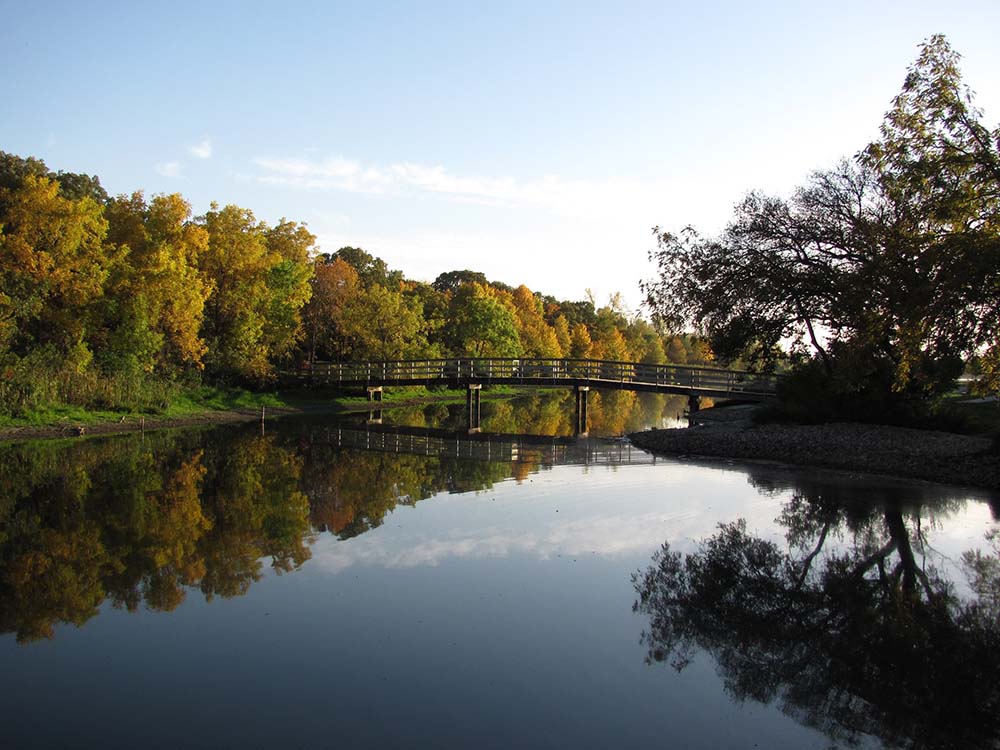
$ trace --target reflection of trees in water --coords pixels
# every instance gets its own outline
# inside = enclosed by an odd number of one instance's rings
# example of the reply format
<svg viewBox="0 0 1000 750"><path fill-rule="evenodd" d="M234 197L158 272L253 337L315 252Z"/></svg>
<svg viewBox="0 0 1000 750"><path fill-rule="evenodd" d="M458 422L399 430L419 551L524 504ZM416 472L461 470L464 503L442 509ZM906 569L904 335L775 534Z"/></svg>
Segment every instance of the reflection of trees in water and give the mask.
<svg viewBox="0 0 1000 750"><path fill-rule="evenodd" d="M342 538L353 537L382 524L386 516L398 505L412 505L441 492L458 492L479 491L512 476L511 464L461 460L429 456L372 452L340 449L327 435L323 428L317 428L299 438L299 449L306 461L301 484L309 498L312 524L316 529L333 533Z"/></svg>
<svg viewBox="0 0 1000 750"><path fill-rule="evenodd" d="M15 632L21 642L52 636L54 623L85 624L105 601L132 611L141 606L164 612L178 607L189 588L198 588L206 598L241 596L263 575L263 558L278 573L294 570L309 559L314 528L348 538L379 525L398 504L411 504L440 492L478 491L513 475L509 464L341 450L324 437L322 430L276 429L266 435L239 426L206 432L190 431L63 443L48 442L6 447L0 452L0 485L6 489L0 501L0 632Z"/></svg>
<svg viewBox="0 0 1000 750"><path fill-rule="evenodd" d="M575 419L575 396L569 388L530 390L514 399L482 401L481 427L484 432L503 434L521 434L567 436L574 435ZM687 399L681 396L623 391L594 391L588 395L588 424L591 435L613 436L674 422L687 409ZM428 427L457 430L465 429L467 422L464 405L437 405L397 409L385 412L385 418L393 424L410 427Z"/></svg>
<svg viewBox="0 0 1000 750"><path fill-rule="evenodd" d="M440 492L482 491L507 478L523 479L543 465L526 449L515 464L337 449L320 426L277 425L264 435L246 426L67 442L46 442L2 447L0 457L0 629L26 641L51 636L56 622L85 624L105 601L126 609L173 610L194 587L208 599L243 595L263 575L263 559L278 573L296 569L309 559L313 530L348 538L378 526L398 504L411 504ZM492 428L517 433L572 434L573 393L566 391L537 392L531 398L489 403ZM664 396L591 394L597 415L591 422L610 432L621 432L669 408ZM393 412L394 421L426 427L464 427L463 413L440 405Z"/></svg>
<svg viewBox="0 0 1000 750"><path fill-rule="evenodd" d="M1000 665L1000 548L994 535L990 552L968 551L961 561L972 595L959 597L954 584L935 563L920 511L905 512L899 498L865 505L841 503L828 485L823 492L801 488L785 506L779 522L787 529L788 550L747 533L744 521L724 525L692 554L683 555L666 545L654 556L652 567L634 579L639 598L634 608L650 617L643 639L651 662L665 661L682 670L699 650L707 651L716 662L727 689L737 700L776 701L784 712L840 741L853 742L870 733L890 745L913 747L996 747L1000 742L1000 692L997 675Z"/></svg>
<svg viewBox="0 0 1000 750"><path fill-rule="evenodd" d="M185 432L124 439L83 441L71 445L44 443L5 447L0 464L0 481L6 489L0 514L0 630L16 632L21 642L51 636L55 622L85 623L105 600L133 611L142 603L152 610L173 610L185 597L185 587L198 586L206 597L240 595L261 576L261 559L270 557L275 571L290 570L308 559L308 501L296 487L302 464L268 438L250 433L227 433L225 441L202 443L202 433Z"/></svg>

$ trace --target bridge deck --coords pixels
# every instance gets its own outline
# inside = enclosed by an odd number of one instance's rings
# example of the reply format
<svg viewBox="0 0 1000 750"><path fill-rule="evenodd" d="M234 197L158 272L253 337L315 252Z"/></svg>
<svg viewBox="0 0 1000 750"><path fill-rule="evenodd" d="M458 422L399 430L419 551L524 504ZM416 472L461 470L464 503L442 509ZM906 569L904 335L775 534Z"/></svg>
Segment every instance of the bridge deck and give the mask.
<svg viewBox="0 0 1000 750"><path fill-rule="evenodd" d="M659 365L618 361L533 358L454 358L361 363L317 363L311 368L286 374L297 381L317 385L335 385L347 387L373 387L393 385L444 385L457 386L500 384L544 386L571 386L764 400L775 396L778 376L718 368L685 366L670 364Z"/></svg>

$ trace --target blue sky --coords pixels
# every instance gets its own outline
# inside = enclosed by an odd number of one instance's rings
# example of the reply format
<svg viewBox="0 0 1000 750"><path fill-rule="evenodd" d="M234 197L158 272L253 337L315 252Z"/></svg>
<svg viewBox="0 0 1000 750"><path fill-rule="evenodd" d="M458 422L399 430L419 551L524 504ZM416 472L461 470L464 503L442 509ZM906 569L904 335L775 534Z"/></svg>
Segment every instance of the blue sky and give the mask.
<svg viewBox="0 0 1000 750"><path fill-rule="evenodd" d="M0 150L43 158L51 168L99 174L109 192L182 193L200 214L214 201L249 207L263 220L304 220L327 251L347 244L364 247L414 278L429 280L450 269L472 268L498 280L577 300L591 288L599 303L618 290L633 307L639 302L638 280L651 275L652 225L677 230L690 223L708 233L721 229L740 196L751 188L786 195L809 174L857 151L872 139L923 38L942 32L963 56L963 73L991 127L1000 122L1000 2L716 3L461 2L363 3L316 2L29 3L0 0L0 67L5 90L0 105Z"/></svg>

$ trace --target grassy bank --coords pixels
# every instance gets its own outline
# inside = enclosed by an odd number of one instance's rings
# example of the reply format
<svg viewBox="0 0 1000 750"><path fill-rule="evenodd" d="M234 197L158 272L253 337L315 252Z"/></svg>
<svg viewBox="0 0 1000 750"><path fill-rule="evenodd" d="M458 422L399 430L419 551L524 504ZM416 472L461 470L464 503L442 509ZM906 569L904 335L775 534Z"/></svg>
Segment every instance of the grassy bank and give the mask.
<svg viewBox="0 0 1000 750"><path fill-rule="evenodd" d="M365 394L327 389L296 389L268 392L255 392L244 389L213 386L200 386L177 391L169 403L146 409L95 409L57 403L33 408L16 417L0 415L0 440L58 437L70 434L100 434L145 429L257 418L263 409L270 416L300 413L366 411L372 408L388 408L426 403L464 403L466 395L465 389L430 389L423 387L386 388L381 403L370 402ZM511 398L521 392L517 388L495 387L483 390L483 399Z"/></svg>
<svg viewBox="0 0 1000 750"><path fill-rule="evenodd" d="M288 406L287 400L277 393L255 393L242 389L201 386L181 391L167 404L158 408L136 409L98 409L60 403L49 404L25 409L19 416L0 415L0 428L56 426L70 423L88 425L132 419L181 418L213 411L234 411L248 409L258 409L263 405L275 407Z"/></svg>

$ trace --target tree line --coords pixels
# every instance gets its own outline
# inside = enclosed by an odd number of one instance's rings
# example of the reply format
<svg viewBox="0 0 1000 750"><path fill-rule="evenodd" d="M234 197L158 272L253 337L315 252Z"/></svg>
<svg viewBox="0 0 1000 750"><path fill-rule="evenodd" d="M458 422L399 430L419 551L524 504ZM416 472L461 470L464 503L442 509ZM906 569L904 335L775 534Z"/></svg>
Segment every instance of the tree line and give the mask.
<svg viewBox="0 0 1000 750"><path fill-rule="evenodd" d="M708 337L719 358L743 357L764 367L774 366L792 343L792 354L815 409L817 393L826 391L833 409L842 419L853 404L856 413L913 409L947 392L966 366L979 374L981 389L995 394L1000 386L1000 128L987 129L959 70L960 57L939 34L926 40L882 124L879 138L832 169L815 172L788 200L752 192L737 206L729 224L719 237L703 237L690 227L678 235L655 228L658 247L651 255L660 276L645 285L648 301L659 319L671 327L693 326Z"/></svg>
<svg viewBox="0 0 1000 750"><path fill-rule="evenodd" d="M699 337L666 335L641 318L626 311L618 295L599 307L592 298L565 302L522 286L513 287L471 270L445 271L432 282L412 280L362 249L349 246L323 253L304 223L282 219L272 227L241 206L214 204L198 217L181 194L109 196L96 176L51 170L41 160L0 152L0 412L14 416L46 404L64 403L107 408L157 408L185 385L202 381L257 386L270 382L281 368L322 360L361 361L455 356L568 357L700 364L712 360L711 349Z"/></svg>

